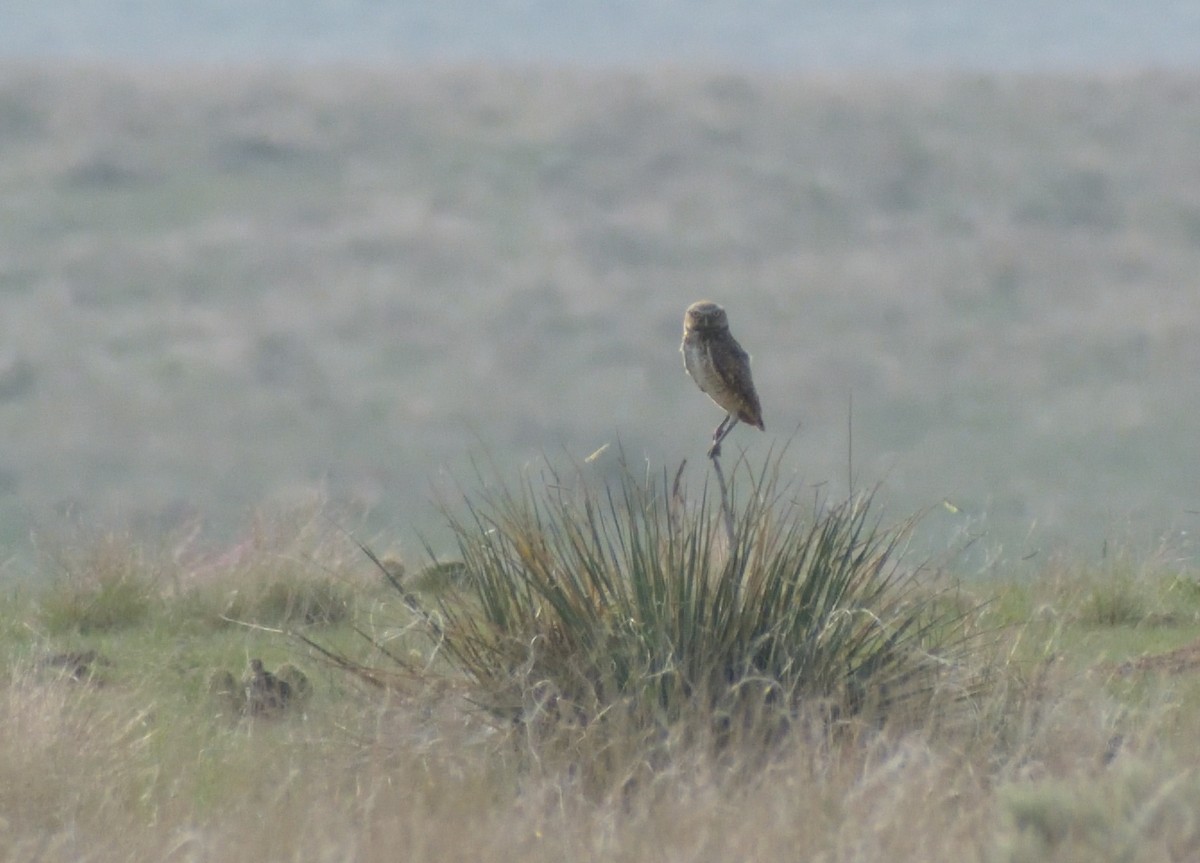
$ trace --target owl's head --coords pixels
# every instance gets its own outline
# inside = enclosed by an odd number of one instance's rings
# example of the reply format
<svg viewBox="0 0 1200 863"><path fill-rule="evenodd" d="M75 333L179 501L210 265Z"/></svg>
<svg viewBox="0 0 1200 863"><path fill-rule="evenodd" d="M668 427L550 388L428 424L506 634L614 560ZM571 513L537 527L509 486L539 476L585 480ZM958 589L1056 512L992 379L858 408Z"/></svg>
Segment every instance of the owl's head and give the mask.
<svg viewBox="0 0 1200 863"><path fill-rule="evenodd" d="M726 313L723 307L716 303L707 300L696 302L689 306L685 313L684 327L685 332L696 331L715 331L728 328L728 322Z"/></svg>

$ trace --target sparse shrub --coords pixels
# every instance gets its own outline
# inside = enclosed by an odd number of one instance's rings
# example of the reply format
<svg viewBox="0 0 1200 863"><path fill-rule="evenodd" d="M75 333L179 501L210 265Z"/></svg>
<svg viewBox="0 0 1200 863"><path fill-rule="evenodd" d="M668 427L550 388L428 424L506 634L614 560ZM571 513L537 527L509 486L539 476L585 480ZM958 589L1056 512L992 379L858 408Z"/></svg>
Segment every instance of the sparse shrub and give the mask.
<svg viewBox="0 0 1200 863"><path fill-rule="evenodd" d="M698 716L719 742L746 732L773 740L801 710L836 721L864 715L880 722L904 712L924 717L941 692L961 693L967 649L965 615L924 585L919 571L900 567L901 552L913 522L885 530L870 512L870 494L835 505L802 505L780 481L778 458L757 474L741 462L729 484L736 539L727 543L720 508L707 484L697 500L686 501L678 480L638 478L626 471L613 483L599 487L581 475L493 487L468 500L465 517L448 514L467 579L439 597L439 615L424 614L449 657L478 688L473 700L527 728L570 727L593 733L602 721L645 730L655 737L685 718Z"/></svg>
<svg viewBox="0 0 1200 863"><path fill-rule="evenodd" d="M1000 861L1087 860L1115 861L1157 859L1154 852L1163 849L1161 859L1195 859L1200 837L1194 812L1200 799L1200 785L1186 770L1168 777L1154 772L1148 764L1134 762L1095 776L1008 785L1000 789L999 799L1007 811L1009 826L998 837L994 859Z"/></svg>
<svg viewBox="0 0 1200 863"><path fill-rule="evenodd" d="M274 572L256 573L252 569L234 571L210 583L191 588L183 598L174 605L175 612L184 620L203 620L208 625L224 626L235 622L286 628L299 625L321 625L341 623L349 619L353 612L353 591L350 585L333 579L310 574Z"/></svg>
<svg viewBox="0 0 1200 863"><path fill-rule="evenodd" d="M330 580L309 578L281 578L269 582L260 589L245 596L245 618L258 622L283 624L287 623L326 624L343 621L349 616L351 599L347 588Z"/></svg>
<svg viewBox="0 0 1200 863"><path fill-rule="evenodd" d="M1139 586L1131 575L1126 573L1113 573L1105 577L1099 578L1088 591L1080 609L1081 622L1102 626L1136 625L1149 615L1145 585Z"/></svg>
<svg viewBox="0 0 1200 863"><path fill-rule="evenodd" d="M126 538L109 535L77 552L61 555L58 561L60 575L43 592L38 601L38 618L48 632L55 634L71 631L90 633L119 629L136 625L143 622L160 601L158 565L146 557L144 551Z"/></svg>
<svg viewBox="0 0 1200 863"><path fill-rule="evenodd" d="M1152 553L1135 554L1128 548L1121 547L1094 563L1056 562L1044 580L1052 605L1084 625L1106 627L1182 624L1195 621L1198 613L1197 594L1192 576L1162 549Z"/></svg>
<svg viewBox="0 0 1200 863"><path fill-rule="evenodd" d="M365 568L357 545L341 536L330 536L330 525L336 523L317 507L273 516L257 515L246 537L218 554L201 554L184 566L175 588L172 609L180 621L220 627L236 622L288 629L298 626L346 623L354 613L356 593L369 586L360 576L375 574Z"/></svg>

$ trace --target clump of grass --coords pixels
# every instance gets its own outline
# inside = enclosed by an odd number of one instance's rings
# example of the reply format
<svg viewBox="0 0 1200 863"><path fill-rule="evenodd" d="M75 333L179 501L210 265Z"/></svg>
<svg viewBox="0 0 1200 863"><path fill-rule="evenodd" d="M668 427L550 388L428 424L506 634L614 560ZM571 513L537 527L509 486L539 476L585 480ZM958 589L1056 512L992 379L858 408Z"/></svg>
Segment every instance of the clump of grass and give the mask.
<svg viewBox="0 0 1200 863"><path fill-rule="evenodd" d="M729 544L719 505L706 483L696 500L688 500L679 475L636 477L627 468L610 484L591 483L581 472L567 477L551 469L544 481L492 486L467 499L465 516L447 512L467 579L439 597L439 620L427 616L447 656L473 682L477 702L527 728L568 726L587 731L620 718L624 741L631 727L658 738L683 719L699 717L718 743L748 730L758 739L775 739L801 712L835 721L864 716L880 722L903 715L925 717L942 694L962 692L968 616L927 587L923 571L903 568L901 554L915 521L885 529L871 512L871 494L835 504L799 502L783 482L778 455L757 473L741 461L730 479L728 504L734 516L734 541Z"/></svg>
<svg viewBox="0 0 1200 863"><path fill-rule="evenodd" d="M61 554L58 559L59 576L42 592L38 604L38 618L45 630L52 634L75 632L85 634L123 629L141 624L161 601L159 592L160 564L128 538L110 534L80 548Z"/></svg>
<svg viewBox="0 0 1200 863"><path fill-rule="evenodd" d="M174 605L177 612L189 619L220 627L240 623L276 628L335 625L349 621L355 613L356 595L364 591L363 562L354 544L329 535L332 522L317 508L274 516L257 515L246 536L231 547L215 555L183 554L193 559L185 565L172 591L181 600Z"/></svg>
<svg viewBox="0 0 1200 863"><path fill-rule="evenodd" d="M274 626L300 625L324 625L344 622L352 614L352 594L348 585L326 578L315 578L311 574L276 574L257 582L252 580L244 589L227 592L219 615L224 619Z"/></svg>
<svg viewBox="0 0 1200 863"><path fill-rule="evenodd" d="M1135 625L1143 621L1150 613L1145 586L1140 586L1131 574L1123 572L1099 577L1085 595L1080 608L1080 618L1083 623L1098 626L1116 626Z"/></svg>
<svg viewBox="0 0 1200 863"><path fill-rule="evenodd" d="M1200 617L1200 593L1194 571L1185 557L1179 557L1166 547L1136 554L1127 546L1110 552L1106 552L1098 561L1084 562L1054 558L1034 583L1023 590L1010 588L1009 593L1027 597L1036 610L1096 628L1133 627L1194 624Z"/></svg>
<svg viewBox="0 0 1200 863"><path fill-rule="evenodd" d="M1194 811L1200 799L1200 784L1188 771L1169 773L1154 771L1148 763L1133 761L1100 775L1012 784L1000 788L999 799L1010 823L1000 830L996 843L996 860L1132 860L1153 858L1153 849L1162 848L1166 856L1184 860L1196 854L1199 836Z"/></svg>

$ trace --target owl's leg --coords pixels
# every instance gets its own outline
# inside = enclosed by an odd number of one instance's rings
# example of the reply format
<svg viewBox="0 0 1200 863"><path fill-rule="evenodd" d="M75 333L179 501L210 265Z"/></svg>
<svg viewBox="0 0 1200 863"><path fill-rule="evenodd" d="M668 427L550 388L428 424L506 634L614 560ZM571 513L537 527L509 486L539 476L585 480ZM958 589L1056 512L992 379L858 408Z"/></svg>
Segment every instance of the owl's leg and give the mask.
<svg viewBox="0 0 1200 863"><path fill-rule="evenodd" d="M713 437L713 442L708 452L708 457L713 458L719 457L721 444L725 437L731 432L739 420L734 414L727 414L714 432Z"/></svg>

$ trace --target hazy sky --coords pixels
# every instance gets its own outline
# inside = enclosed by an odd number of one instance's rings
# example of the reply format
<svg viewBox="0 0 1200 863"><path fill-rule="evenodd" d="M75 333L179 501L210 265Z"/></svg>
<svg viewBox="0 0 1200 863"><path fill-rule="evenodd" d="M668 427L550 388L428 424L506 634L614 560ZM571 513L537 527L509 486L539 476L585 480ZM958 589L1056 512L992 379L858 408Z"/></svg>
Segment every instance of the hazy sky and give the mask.
<svg viewBox="0 0 1200 863"><path fill-rule="evenodd" d="M953 0L879 0L791 2L787 0L610 0L604 3L563 0L447 0L438 3L376 0L97 0L42 3L0 0L0 58L122 59L155 62L459 62L463 61L558 62L599 65L702 64L817 69L873 68L1102 69L1193 66L1200 62L1200 4L1192 0L1006 0L1002 2L957 2Z"/></svg>

